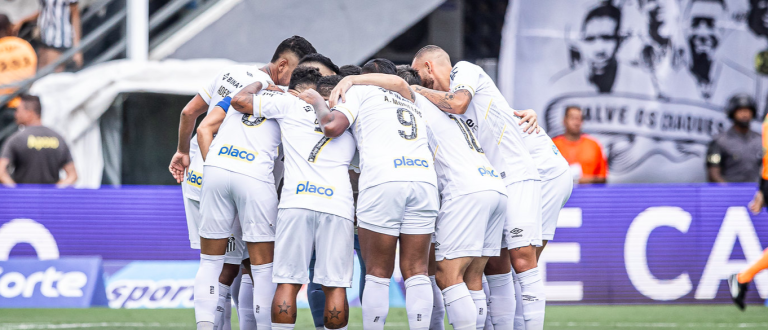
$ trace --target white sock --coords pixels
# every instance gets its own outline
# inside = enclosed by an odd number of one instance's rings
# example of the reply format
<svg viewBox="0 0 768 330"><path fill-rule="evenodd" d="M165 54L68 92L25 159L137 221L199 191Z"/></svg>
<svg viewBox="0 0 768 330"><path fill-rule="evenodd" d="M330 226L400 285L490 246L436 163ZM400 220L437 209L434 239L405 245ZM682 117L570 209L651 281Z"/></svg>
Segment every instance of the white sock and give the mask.
<svg viewBox="0 0 768 330"><path fill-rule="evenodd" d="M486 322L487 316L487 298L483 290L475 291L469 291L469 292L476 307L476 323L475 325L477 330L483 330Z"/></svg>
<svg viewBox="0 0 768 330"><path fill-rule="evenodd" d="M515 298L517 302L515 310L514 326L514 330L524 330L526 329L524 317L523 313L523 309L522 296L521 298L522 291L519 280L518 275L513 268L512 272L514 284L515 294Z"/></svg>
<svg viewBox="0 0 768 330"><path fill-rule="evenodd" d="M196 320L199 329L201 323L211 323L211 329L215 321L216 308L218 299L218 291L219 287L218 278L223 268L224 258L223 254L219 256L200 254L200 264L194 280L194 303ZM208 324L203 324L202 327L208 327Z"/></svg>
<svg viewBox="0 0 768 330"><path fill-rule="evenodd" d="M442 293L436 283L435 276L429 276L431 283L432 287L433 299L433 306L431 319L430 330L444 330L444 323L445 311Z"/></svg>
<svg viewBox="0 0 768 330"><path fill-rule="evenodd" d="M213 322L208 322L202 321L204 322L198 322L197 325L197 330L215 330Z"/></svg>
<svg viewBox="0 0 768 330"><path fill-rule="evenodd" d="M538 267L526 271L519 274L518 275L522 291L522 304L523 314L525 321L525 330L542 330L544 326L546 298L545 300L544 285Z"/></svg>
<svg viewBox="0 0 768 330"><path fill-rule="evenodd" d="M512 272L506 274L490 275L486 276L490 293L488 300L491 307L489 313L493 326L495 330L512 330L514 325L515 298L514 285L512 279Z"/></svg>
<svg viewBox="0 0 768 330"><path fill-rule="evenodd" d="M253 283L249 274L243 274L241 281L239 294L238 315L239 317L240 329L256 329L256 322L253 305Z"/></svg>
<svg viewBox="0 0 768 330"><path fill-rule="evenodd" d="M490 315L490 304L489 300L490 296L490 291L487 280L486 276L483 273L482 279L482 283L484 294L486 297L486 311L485 324L483 329L486 330L494 330Z"/></svg>
<svg viewBox="0 0 768 330"><path fill-rule="evenodd" d="M292 330L295 328L295 324L289 324L275 323L271 323L271 326L273 330Z"/></svg>
<svg viewBox="0 0 768 330"><path fill-rule="evenodd" d="M271 305L277 285L272 282L273 263L267 263L269 264L255 265L250 265L253 278L253 284L254 288L253 293L253 307L258 330L271 330Z"/></svg>
<svg viewBox="0 0 768 330"><path fill-rule="evenodd" d="M446 312L448 315L448 320L455 330L473 330L476 326L476 308L469 291L465 283L459 283L446 288L442 291L445 305Z"/></svg>
<svg viewBox="0 0 768 330"><path fill-rule="evenodd" d="M431 322L431 316L433 301L431 282L427 276L423 275L416 275L405 280L406 308L406 312L408 317L409 329L414 330L428 330Z"/></svg>
<svg viewBox="0 0 768 330"><path fill-rule="evenodd" d="M319 327L315 327L316 330L323 330L327 329L323 326Z"/></svg>
<svg viewBox="0 0 768 330"><path fill-rule="evenodd" d="M390 279L380 278L370 275L365 275L365 284L362 305L363 328L366 330L383 330L386 319L389 309L389 287Z"/></svg>
<svg viewBox="0 0 768 330"><path fill-rule="evenodd" d="M225 305L227 303L231 304L230 286L228 286L222 283L218 283L219 290L218 291L218 297L216 309L215 318L214 324L216 329L223 329L225 321L225 312L227 309ZM228 297L230 298L228 302Z"/></svg>

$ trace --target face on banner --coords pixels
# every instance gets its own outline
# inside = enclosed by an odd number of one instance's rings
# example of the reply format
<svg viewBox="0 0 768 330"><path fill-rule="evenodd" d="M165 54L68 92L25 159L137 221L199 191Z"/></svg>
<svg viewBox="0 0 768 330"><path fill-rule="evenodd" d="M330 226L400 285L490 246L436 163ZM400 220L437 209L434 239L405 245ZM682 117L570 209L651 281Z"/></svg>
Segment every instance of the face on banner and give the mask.
<svg viewBox="0 0 768 330"><path fill-rule="evenodd" d="M696 182L705 180L705 149L713 138L732 126L725 114L727 101L734 95L744 93L755 99L759 108L753 127L758 133L768 94L768 82L762 72L768 72L768 0L635 0L595 1L542 0L518 3L515 7L517 29L505 29L504 47L515 46L516 52L502 52L502 56L514 56L511 60L502 59L500 63L514 63L513 67L502 65L500 75L512 75L514 89L505 91L514 108L535 108L546 118L547 131L554 136L564 133L565 106L580 106L584 112L583 131L601 141L609 163L609 182Z"/></svg>

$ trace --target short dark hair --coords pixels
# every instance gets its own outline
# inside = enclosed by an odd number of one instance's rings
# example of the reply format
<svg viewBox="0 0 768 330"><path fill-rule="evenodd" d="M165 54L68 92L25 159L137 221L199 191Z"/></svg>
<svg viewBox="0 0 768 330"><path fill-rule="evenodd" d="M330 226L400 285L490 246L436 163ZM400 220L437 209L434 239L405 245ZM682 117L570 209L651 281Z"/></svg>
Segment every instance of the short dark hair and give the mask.
<svg viewBox="0 0 768 330"><path fill-rule="evenodd" d="M333 63L331 59L319 53L312 53L305 56L300 59L299 64L300 65L307 63L314 62L319 63L326 67L338 75L340 72L338 66Z"/></svg>
<svg viewBox="0 0 768 330"><path fill-rule="evenodd" d="M316 50L311 43L304 38L303 37L295 35L282 41L278 46L271 60L272 63L278 61L281 56L286 52L290 52L296 55L300 59L307 55L312 53L316 53Z"/></svg>
<svg viewBox="0 0 768 330"><path fill-rule="evenodd" d="M379 73L397 75L397 70L395 64L391 61L387 59L381 58L375 58L365 63L362 68L362 74L375 73Z"/></svg>
<svg viewBox="0 0 768 330"><path fill-rule="evenodd" d="M417 70L413 68L409 65L398 65L397 68L397 75L402 78L410 85L421 85L421 80Z"/></svg>
<svg viewBox="0 0 768 330"><path fill-rule="evenodd" d="M293 89L295 90L298 85L311 85L312 88L316 88L317 82L322 76L318 69L314 67L308 66L298 66L292 73L289 85L289 89Z"/></svg>
<svg viewBox="0 0 768 330"><path fill-rule="evenodd" d="M11 27L12 27L12 23L7 15L3 14L0 14L0 32L4 33L9 32Z"/></svg>
<svg viewBox="0 0 768 330"><path fill-rule="evenodd" d="M620 30L622 18L621 10L610 3L606 2L589 11L583 22L582 28L582 32L586 30L586 26L592 19L604 17L612 19L616 22L616 26L614 30L614 35L618 36Z"/></svg>
<svg viewBox="0 0 768 330"><path fill-rule="evenodd" d="M354 75L358 75L362 74L362 69L361 67L356 65L349 64L341 67L340 68L340 75L343 77Z"/></svg>
<svg viewBox="0 0 768 330"><path fill-rule="evenodd" d="M331 93L331 92L336 86L343 78L342 76L338 75L332 75L326 76L321 77L317 83L317 90L320 95L324 97L328 97Z"/></svg>
<svg viewBox="0 0 768 330"><path fill-rule="evenodd" d="M38 116L41 116L41 103L39 97L34 95L26 94L21 94L19 97L21 101L21 102L25 104L26 109L34 111Z"/></svg>
<svg viewBox="0 0 768 330"><path fill-rule="evenodd" d="M567 117L568 111L572 109L578 110L580 112L582 111L581 107L577 105L568 105L565 107L564 114L564 118Z"/></svg>
<svg viewBox="0 0 768 330"><path fill-rule="evenodd" d="M438 51L446 52L440 47L435 45L427 45L423 47L415 54L414 59L417 59L423 55L427 53Z"/></svg>

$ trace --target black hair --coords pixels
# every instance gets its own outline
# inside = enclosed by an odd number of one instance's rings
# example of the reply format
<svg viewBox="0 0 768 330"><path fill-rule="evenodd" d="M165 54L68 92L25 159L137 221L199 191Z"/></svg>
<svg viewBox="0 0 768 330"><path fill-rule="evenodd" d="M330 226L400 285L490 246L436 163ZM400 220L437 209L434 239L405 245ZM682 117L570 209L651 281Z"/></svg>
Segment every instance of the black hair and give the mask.
<svg viewBox="0 0 768 330"><path fill-rule="evenodd" d="M402 78L410 85L421 85L421 80L417 70L413 68L409 65L398 65L397 68L397 75Z"/></svg>
<svg viewBox="0 0 768 330"><path fill-rule="evenodd" d="M312 53L305 56L300 59L299 64L300 65L313 62L319 63L326 67L338 75L340 72L338 66L333 63L331 59L319 53Z"/></svg>
<svg viewBox="0 0 768 330"><path fill-rule="evenodd" d="M3 14L0 14L0 31L3 35L4 34L11 31L9 31L12 26L12 23L7 15Z"/></svg>
<svg viewBox="0 0 768 330"><path fill-rule="evenodd" d="M604 17L609 18L615 21L616 25L614 31L614 35L618 36L621 24L622 17L620 8L619 9L610 3L606 2L591 10L587 15L584 20L582 27L582 32L585 31L586 26L591 20Z"/></svg>
<svg viewBox="0 0 768 330"><path fill-rule="evenodd" d="M289 89L293 89L295 90L298 85L310 85L310 87L315 88L319 80L322 76L317 68L309 66L298 66L292 73L289 85Z"/></svg>
<svg viewBox="0 0 768 330"><path fill-rule="evenodd" d="M282 55L286 52L290 52L296 55L300 59L307 55L312 53L316 53L316 50L311 43L304 38L303 37L295 35L282 41L278 46L271 60L272 63L277 62Z"/></svg>
<svg viewBox="0 0 768 330"><path fill-rule="evenodd" d="M320 95L324 97L328 97L331 93L331 92L336 86L343 78L342 76L338 75L331 75L329 76L322 76L317 83L317 90Z"/></svg>
<svg viewBox="0 0 768 330"><path fill-rule="evenodd" d="M38 116L41 116L41 103L39 97L34 95L26 94L21 94L19 97L22 103L24 103L26 109L34 111Z"/></svg>
<svg viewBox="0 0 768 330"><path fill-rule="evenodd" d="M341 67L340 68L340 72L339 74L343 77L354 75L358 75L362 74L362 69L361 67L356 65L349 64Z"/></svg>
<svg viewBox="0 0 768 330"><path fill-rule="evenodd" d="M379 73L396 75L397 73L396 67L394 63L387 59L381 58L378 58L367 61L363 66L362 69L362 74L375 73Z"/></svg>

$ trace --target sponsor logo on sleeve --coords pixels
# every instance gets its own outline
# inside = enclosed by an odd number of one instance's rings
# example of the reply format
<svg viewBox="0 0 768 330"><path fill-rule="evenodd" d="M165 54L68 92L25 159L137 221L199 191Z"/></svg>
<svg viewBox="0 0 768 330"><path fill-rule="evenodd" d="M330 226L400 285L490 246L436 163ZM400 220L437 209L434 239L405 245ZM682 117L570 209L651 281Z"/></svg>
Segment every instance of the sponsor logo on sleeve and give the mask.
<svg viewBox="0 0 768 330"><path fill-rule="evenodd" d="M218 156L226 157L229 158L249 163L253 162L258 154L258 152L252 151L239 147L232 145L223 145L219 151Z"/></svg>
<svg viewBox="0 0 768 330"><path fill-rule="evenodd" d="M394 167L397 168L405 167L408 168L429 168L429 164L427 160L417 159L408 158L403 156L404 157L394 159Z"/></svg>
<svg viewBox="0 0 768 330"><path fill-rule="evenodd" d="M499 178L499 175L494 171L496 170L492 168L488 168L484 166L480 166L482 167L478 167L478 171L481 176L483 177L488 176L492 178Z"/></svg>
<svg viewBox="0 0 768 330"><path fill-rule="evenodd" d="M198 188L200 188L202 183L203 179L202 173L195 172L194 170L189 170L186 175L186 179L185 180L188 184Z"/></svg>
<svg viewBox="0 0 768 330"><path fill-rule="evenodd" d="M329 186L325 186L317 184L311 183L310 181L306 181L298 184L296 190L296 195L303 194L311 195L328 199L330 199L333 197L335 187Z"/></svg>

